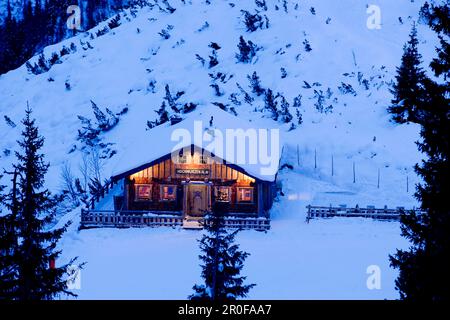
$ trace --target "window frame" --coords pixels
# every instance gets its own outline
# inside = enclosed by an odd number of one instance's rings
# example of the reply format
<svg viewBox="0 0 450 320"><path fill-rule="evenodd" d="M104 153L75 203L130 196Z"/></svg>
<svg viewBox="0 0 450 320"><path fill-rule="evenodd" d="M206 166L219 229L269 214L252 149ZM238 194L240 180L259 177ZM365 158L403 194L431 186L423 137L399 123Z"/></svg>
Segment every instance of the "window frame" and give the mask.
<svg viewBox="0 0 450 320"><path fill-rule="evenodd" d="M160 187L160 192L159 201L162 202L173 202L177 201L177 185L173 184L161 184ZM172 199L163 199L163 193L164 195L163 188L166 187L173 187L174 191L174 198Z"/></svg>
<svg viewBox="0 0 450 320"><path fill-rule="evenodd" d="M216 202L227 203L231 203L231 187L227 186L214 186L214 192L215 200ZM222 188L223 189L227 189L228 191L228 200L226 201L221 200L217 200L218 190Z"/></svg>
<svg viewBox="0 0 450 320"><path fill-rule="evenodd" d="M236 202L240 204L254 204L254 187L237 187L236 192ZM240 200L240 190L242 189L250 189L251 191L251 199L250 201L244 200Z"/></svg>
<svg viewBox="0 0 450 320"><path fill-rule="evenodd" d="M134 201L137 202L153 201L152 197L153 189L153 184L137 183L139 184L134 184L134 193L135 191ZM143 186L148 187L150 187L149 195L147 199L141 198L138 197L139 193L138 192L138 188Z"/></svg>

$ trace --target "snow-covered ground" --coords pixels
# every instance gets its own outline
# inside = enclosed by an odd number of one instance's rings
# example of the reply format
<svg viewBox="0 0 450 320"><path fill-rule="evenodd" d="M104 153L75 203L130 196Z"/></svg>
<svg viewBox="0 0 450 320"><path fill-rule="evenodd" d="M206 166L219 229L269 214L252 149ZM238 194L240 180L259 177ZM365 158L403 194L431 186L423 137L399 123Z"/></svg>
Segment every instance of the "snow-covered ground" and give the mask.
<svg viewBox="0 0 450 320"><path fill-rule="evenodd" d="M394 288L395 271L388 267L388 254L408 244L400 236L398 223L356 219L315 220L305 224L306 205L369 205L410 208L417 205L413 192L418 179L411 167L422 158L414 143L418 138L418 127L411 125L396 126L390 123L386 109L392 97L389 89L413 20L417 21L419 9L423 1L375 1L381 10L381 29L367 29L367 3L357 0L300 1L289 2L287 14L279 1L268 1L268 11L260 11L269 18L271 27L251 33L245 31L240 9L254 12L255 4L251 1L236 2L224 0L208 5L203 1L170 2L177 10L172 14L147 7L137 11L135 17L128 11L122 17L120 26L99 37L94 35L104 24L87 33L46 48L45 57L74 42L78 51L65 56L47 72L36 76L28 73L25 65L0 77L0 117L7 116L18 125L13 128L0 118L0 168L9 168L14 161L14 152L26 103L30 104L46 142L44 152L51 165L46 185L56 193L61 187L60 171L64 163L68 163L76 175L82 155L76 136L81 124L77 115L93 119L90 100L117 113L125 107L130 108L114 129L102 135L103 141L112 143L117 154L104 163L103 176L108 178L123 158L123 152L135 138L153 134L146 127L147 120L154 120L168 83L172 93L186 91L179 101L197 103L200 111L216 101L233 106L228 97L234 93L241 104L235 107L240 119L281 129L284 148L281 163L293 165L293 170L283 169L277 178L285 193L272 209L272 229L266 233L243 231L237 238L243 249L252 253L244 268L249 281L258 285L251 293L250 298L397 298ZM68 215L76 222L63 240L64 259L75 256L88 263L82 274L81 298L185 298L199 279L197 240L202 233L176 229L99 229L76 231L79 209ZM301 93L303 122L296 130L288 131L289 125L274 122L258 111L264 104L262 98L254 95L252 105L246 103L236 83L250 93L247 77L256 71L263 85L283 94L292 107L292 100ZM240 35L261 47L251 64L236 63L235 55ZM382 290L368 290L366 268L370 265L379 265L382 271ZM428 62L435 40L426 27L419 24L420 50ZM201 64L196 54L208 60L211 41L222 46L217 52L219 64L211 69ZM215 96L209 73L227 73L226 83L218 82L223 95ZM326 97L323 105L333 107L333 113L319 113L315 108L320 90ZM158 33L170 25L171 38L164 40ZM355 93L345 94L339 89L343 83L351 85ZM305 51L304 39L310 43L312 51ZM285 68L287 77L281 78L281 68ZM357 181L353 184L353 163ZM332 158L335 172L331 176ZM378 172L381 184L377 188Z"/></svg>
<svg viewBox="0 0 450 320"><path fill-rule="evenodd" d="M406 242L399 237L399 229L396 223L341 219L329 221L314 221L308 224L298 220L275 220L272 224L272 230L266 233L259 233L255 231L244 231L236 238L243 249L251 253L245 265L243 274L248 276L248 282L258 284L250 293L249 298L254 299L395 299L399 297L394 288L394 280L397 273L389 267L387 255ZM81 271L81 289L73 292L79 295L78 299L184 299L193 292L192 287L195 283L201 283L197 240L200 236L200 232L178 229L162 228L156 229L144 228L142 229L92 229L68 236L63 243L66 256L79 255L81 261L87 261L85 269ZM368 277L367 268L372 265L379 265L381 272L381 289L369 290L366 285Z"/></svg>
<svg viewBox="0 0 450 320"><path fill-rule="evenodd" d="M237 241L251 256L247 259L243 273L248 276L248 282L258 284L249 294L250 299L397 299L398 295L393 287L397 272L389 267L388 255L395 252L395 248L403 248L407 246L406 240L400 237L399 223L359 218L350 219L340 218L305 222L306 201L300 199L290 200L285 196L272 210L273 219L270 230L266 233L254 231L242 231L237 237ZM201 283L197 241L202 232L177 228L93 229L76 232L74 224L62 243L65 259L78 255L80 262L87 261L85 269L81 271L81 289L75 291L80 299L184 299L193 292L191 287L196 283ZM376 265L381 271L381 288L369 290L367 286L367 267ZM316 182L315 188L320 189L325 185Z"/></svg>

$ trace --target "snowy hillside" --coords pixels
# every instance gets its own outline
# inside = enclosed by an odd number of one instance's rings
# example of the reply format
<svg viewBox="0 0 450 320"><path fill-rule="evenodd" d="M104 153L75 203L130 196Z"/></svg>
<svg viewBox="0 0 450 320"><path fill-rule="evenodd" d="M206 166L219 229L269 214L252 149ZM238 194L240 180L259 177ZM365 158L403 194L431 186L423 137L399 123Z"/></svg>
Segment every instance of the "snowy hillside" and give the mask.
<svg viewBox="0 0 450 320"><path fill-rule="evenodd" d="M419 180L411 167L421 159L415 144L419 128L414 125L392 125L386 110L392 97L389 90L413 21L417 21L421 1L376 1L381 10L381 29L370 29L365 25L368 18L366 2L357 0L333 1L289 1L285 10L282 1L267 1L267 10L260 8L252 1L171 1L173 13L163 4L122 12L119 27L100 32L109 22L104 23L86 33L46 48L44 52L46 58L72 44L72 49L47 71L36 75L29 72L25 65L0 77L0 168L11 168L27 101L32 108L41 132L46 138L44 152L51 165L46 183L55 193L61 189L60 173L64 164L68 163L76 175L82 156L82 143L76 139L82 125L78 116L93 119L91 100L102 109L108 108L115 114L127 109L113 129L101 135L104 143L111 143L112 157L104 163L103 178L108 178L123 158L122 152L136 136L153 135L146 122L155 120L168 84L172 94L183 91L178 103L195 103L199 112L220 104L232 113L232 106L240 119L281 130L283 149L281 164L290 164L294 168L281 170L278 177L284 193L272 210L272 230L265 234L247 231L238 236L243 248L252 254L244 271L257 286L250 298L396 298L394 283L395 273L388 265L388 254L407 243L400 237L398 223L363 220L319 220L304 224L306 205L369 205L412 208L418 204L413 197L414 185ZM88 262L84 275L85 290L78 292L82 298L186 298L199 274L197 244L198 233L168 229L112 230L89 230L76 232L76 223L63 242L64 255L79 255L81 260ZM293 119L289 124L273 121L264 109L263 97L252 93L248 79L255 71L260 78L262 87L286 97ZM380 265L384 276L382 291L370 291L365 287L366 267L372 264ZM259 47L249 64L236 61L240 36ZM256 10L269 21L253 32L247 31L242 10L255 14ZM428 62L434 40L426 27L419 25L420 50ZM175 289L162 293L162 285L146 276L171 269L174 278L165 280ZM109 268L111 274L121 273L118 283L107 283L107 273L98 278L102 268ZM124 265L118 260L141 265L131 273L122 273ZM302 124L298 124L294 102L301 97ZM175 266L186 265L186 274L176 275ZM210 59L216 55L218 64L210 68ZM70 216L77 222L78 208ZM140 242L147 244L130 252ZM4 115L17 125L7 124ZM37 56L29 60L33 64L39 60ZM353 183L353 165L356 179Z"/></svg>

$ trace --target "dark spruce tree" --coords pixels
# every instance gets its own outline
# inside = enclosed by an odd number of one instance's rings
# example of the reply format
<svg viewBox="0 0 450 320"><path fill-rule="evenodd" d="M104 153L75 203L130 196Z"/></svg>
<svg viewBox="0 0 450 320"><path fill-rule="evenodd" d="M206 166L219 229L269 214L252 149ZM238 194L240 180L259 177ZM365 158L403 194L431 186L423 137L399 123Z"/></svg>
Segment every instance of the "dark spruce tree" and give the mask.
<svg viewBox="0 0 450 320"><path fill-rule="evenodd" d="M122 8L136 5L141 6L145 5L145 1L113 0L80 0L76 1L64 0L28 0L18 1L6 0L5 7L4 21L0 26L0 75L10 70L17 68L34 55L41 51L45 46L59 42L68 37L76 35L80 31L90 29L105 19L114 15ZM79 4L82 16L80 30L71 30L67 28L67 20L70 16L66 12L69 6ZM112 23L111 28L117 26L117 17Z"/></svg>
<svg viewBox="0 0 450 320"><path fill-rule="evenodd" d="M258 48L251 40L247 41L242 37L244 36L240 36L238 47L239 53L235 54L235 56L238 62L245 63L251 63L258 50Z"/></svg>
<svg viewBox="0 0 450 320"><path fill-rule="evenodd" d="M278 121L278 117L279 115L276 98L278 97L278 95L274 95L272 90L268 88L265 92L264 100L265 106L264 105L265 110L269 111L273 120Z"/></svg>
<svg viewBox="0 0 450 320"><path fill-rule="evenodd" d="M19 26L17 22L13 16L12 11L11 2L8 0L6 6L6 11L3 23L0 27L0 74L2 74L17 67L18 65L17 61L21 56L23 52L21 50L23 46L24 40L24 36L23 32Z"/></svg>
<svg viewBox="0 0 450 320"><path fill-rule="evenodd" d="M391 91L394 97L388 110L392 115L392 120L397 123L402 123L409 122L420 123L421 118L418 109L424 94L424 87L423 87L426 76L424 70L421 68L422 58L418 50L418 45L417 30L415 24L414 24L411 32L409 41L405 44L400 66L397 69L396 81Z"/></svg>
<svg viewBox="0 0 450 320"><path fill-rule="evenodd" d="M283 95L282 97L281 95L281 108L279 112L279 117L280 117L282 122L284 123L288 123L292 121L293 117L289 110L290 105L289 104Z"/></svg>
<svg viewBox="0 0 450 320"><path fill-rule="evenodd" d="M57 267L51 264L60 256L61 251L56 249L57 243L66 230L70 223L66 223L63 227L51 229L50 225L54 220L57 204L61 199L57 196L53 196L44 186L44 177L48 169L49 165L44 162L44 155L38 152L44 145L44 138L40 136L34 119L31 118L31 109L27 108L25 117L22 122L24 129L22 133L22 138L18 143L21 150L16 152L17 162L14 166L15 170L18 174L17 187L12 197L17 200L17 212L16 221L18 234L21 239L13 253L15 265L17 269L17 283L14 294L14 299L25 300L49 300L61 293L75 295L67 289L66 281L67 267L75 261L73 258L68 264Z"/></svg>
<svg viewBox="0 0 450 320"><path fill-rule="evenodd" d="M253 93L254 93L258 96L260 96L265 93L265 91L263 87L261 85L260 79L256 72L257 71L253 72L252 76L247 75L247 77L250 83L250 88L251 88Z"/></svg>
<svg viewBox="0 0 450 320"><path fill-rule="evenodd" d="M401 219L402 234L412 243L408 250L399 250L390 258L392 267L399 269L399 275L396 281L396 287L402 299L414 301L450 301L450 279L447 268L447 262L450 255L450 212L448 204L448 197L450 189L448 158L449 154L450 100L450 48L448 40L450 35L450 14L448 0L445 4L425 5L422 9L422 15L433 30L437 32L442 44L437 50L438 56L431 64L431 69L440 82L435 82L430 79L425 79L425 88L426 94L418 109L421 115L421 140L418 144L419 150L426 156L421 164L416 165L415 170L421 177L423 182L417 186L416 197L421 203L422 214L403 215Z"/></svg>
<svg viewBox="0 0 450 320"><path fill-rule="evenodd" d="M159 109L156 111L154 111L158 114L159 118L157 121L158 123L158 125L163 124L169 121L169 114L167 110L166 109L166 104L164 100L163 102Z"/></svg>
<svg viewBox="0 0 450 320"><path fill-rule="evenodd" d="M16 216L12 213L18 210L15 210L10 213L2 212L2 208L6 209L8 195L4 195L3 191L6 186L0 185L0 300L12 299L16 290L17 269L14 263L14 253L18 243L18 238L16 222ZM17 178L17 172L14 176L13 181Z"/></svg>
<svg viewBox="0 0 450 320"><path fill-rule="evenodd" d="M246 297L249 291L256 284L244 284L246 277L240 275L245 260L250 254L239 250L239 246L234 243L236 234L239 230L229 233L224 226L224 215L226 211L227 203L215 201L212 212L207 214L204 225L206 232L199 241L202 253L199 257L202 262L202 277L205 283L201 285L195 285L193 288L195 292L188 298L192 300L233 300Z"/></svg>

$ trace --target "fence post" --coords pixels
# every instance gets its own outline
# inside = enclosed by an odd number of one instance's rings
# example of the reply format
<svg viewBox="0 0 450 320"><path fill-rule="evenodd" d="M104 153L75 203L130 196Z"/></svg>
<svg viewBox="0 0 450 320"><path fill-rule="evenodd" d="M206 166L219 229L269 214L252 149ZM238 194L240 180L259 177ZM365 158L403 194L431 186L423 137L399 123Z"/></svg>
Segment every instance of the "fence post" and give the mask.
<svg viewBox="0 0 450 320"><path fill-rule="evenodd" d="M332 176L334 176L334 157L332 154L331 162L331 166L332 164L331 169Z"/></svg>
<svg viewBox="0 0 450 320"><path fill-rule="evenodd" d="M297 143L297 160L298 166L300 166L299 153L299 146Z"/></svg>
<svg viewBox="0 0 450 320"><path fill-rule="evenodd" d="M377 187L379 190L380 184L380 169L378 168L377 183Z"/></svg>
<svg viewBox="0 0 450 320"><path fill-rule="evenodd" d="M357 182L356 181L356 176L355 167L355 163L353 160L353 183Z"/></svg>
<svg viewBox="0 0 450 320"><path fill-rule="evenodd" d="M314 153L314 169L317 169L317 153L315 148Z"/></svg>

